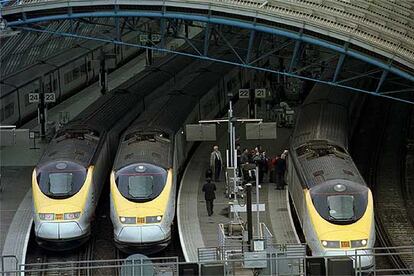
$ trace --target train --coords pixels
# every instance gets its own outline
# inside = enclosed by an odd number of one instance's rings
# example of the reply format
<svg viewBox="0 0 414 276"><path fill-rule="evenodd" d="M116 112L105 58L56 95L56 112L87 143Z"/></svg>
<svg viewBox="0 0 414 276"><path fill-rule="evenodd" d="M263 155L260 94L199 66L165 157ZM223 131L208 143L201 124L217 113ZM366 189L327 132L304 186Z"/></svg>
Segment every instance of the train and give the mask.
<svg viewBox="0 0 414 276"><path fill-rule="evenodd" d="M371 254L375 241L375 228L373 198L371 191L368 187L353 161L348 149L349 119L358 96L343 89L320 84L316 84L306 99L301 108L294 131L291 138L285 178L290 196L309 249L314 256L331 256L348 255L354 259L354 265L359 268L370 268L374 263L374 258Z"/></svg>
<svg viewBox="0 0 414 276"><path fill-rule="evenodd" d="M227 105L230 98L228 95L236 95L239 88L248 86L252 73L225 64L213 63L207 67L198 69L193 68L186 81L190 81L181 87L178 92L171 91L151 105L125 132L122 136L110 178L110 215L114 230L114 240L116 245L120 250L128 253L139 251L149 254L153 254L162 250L168 246L171 241L175 212L178 179L184 169L194 142L186 141L185 134L185 124L197 123L201 119L215 118Z"/></svg>
<svg viewBox="0 0 414 276"><path fill-rule="evenodd" d="M119 136L125 129L145 108L145 103L153 101L157 95L158 88L169 85L175 75L179 76L180 72L191 65L193 61L190 57L167 56L153 66L156 67L147 68L111 92L101 97L61 129L57 133L48 146L32 174L32 185L34 220L34 231L37 243L42 247L54 250L67 250L78 246L89 239L91 231L91 224L94 214L103 186L107 182L119 141Z"/></svg>
<svg viewBox="0 0 414 276"><path fill-rule="evenodd" d="M19 126L23 123L34 117L37 112L38 104L29 102L29 93L39 93L42 88L45 93L49 93L54 92L56 96L56 104L57 104L98 79L100 66L98 61L102 51L106 53L110 53L114 54L114 58L107 61L115 66L119 66L144 51L137 48L124 46L119 46L109 43L105 43L94 41L86 41L65 50L59 54L48 58L25 68L21 71L9 75L3 78L0 83L0 124L5 125L15 125ZM136 32L128 31L121 36L123 41L132 43L136 41Z"/></svg>

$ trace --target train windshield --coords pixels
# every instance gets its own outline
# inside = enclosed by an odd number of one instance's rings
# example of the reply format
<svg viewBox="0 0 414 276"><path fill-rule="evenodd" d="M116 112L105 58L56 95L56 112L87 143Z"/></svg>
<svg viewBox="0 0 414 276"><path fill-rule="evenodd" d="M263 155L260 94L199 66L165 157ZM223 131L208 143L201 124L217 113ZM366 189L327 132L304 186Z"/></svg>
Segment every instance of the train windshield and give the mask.
<svg viewBox="0 0 414 276"><path fill-rule="evenodd" d="M342 179L340 180L330 180L311 188L310 193L312 200L314 206L321 217L330 222L336 224L350 224L360 219L364 214L366 210L368 201L368 188L360 184L347 180Z"/></svg>
<svg viewBox="0 0 414 276"><path fill-rule="evenodd" d="M353 218L354 216L354 197L350 195L337 195L333 196L328 196L327 198L329 209L329 214L333 219L340 220L348 220Z"/></svg>
<svg viewBox="0 0 414 276"><path fill-rule="evenodd" d="M149 201L159 196L165 186L167 177L167 171L161 167L145 163L133 164L125 167L118 171L116 175L116 182L118 189L123 196L131 201L140 202L144 202Z"/></svg>
<svg viewBox="0 0 414 276"><path fill-rule="evenodd" d="M60 162L52 162L41 167L37 168L37 178L38 184L42 192L46 195L52 198L67 198L75 194L80 190L83 185L86 178L86 170L84 167L77 164L73 162L64 161Z"/></svg>

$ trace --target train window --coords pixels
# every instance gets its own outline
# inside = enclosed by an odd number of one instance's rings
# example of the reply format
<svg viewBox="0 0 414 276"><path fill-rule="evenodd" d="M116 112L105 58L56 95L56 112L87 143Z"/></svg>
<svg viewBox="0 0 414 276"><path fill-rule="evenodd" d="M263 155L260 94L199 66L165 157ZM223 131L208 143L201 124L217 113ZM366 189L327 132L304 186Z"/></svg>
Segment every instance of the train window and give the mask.
<svg viewBox="0 0 414 276"><path fill-rule="evenodd" d="M37 168L37 180L39 187L43 194L52 198L67 198L75 194L80 190L83 185L86 178L86 169L82 166L76 163L67 161L65 162L51 162L47 164Z"/></svg>
<svg viewBox="0 0 414 276"><path fill-rule="evenodd" d="M72 75L72 71L70 71L64 74L64 83L67 84L71 82L72 82L73 78Z"/></svg>
<svg viewBox="0 0 414 276"><path fill-rule="evenodd" d="M350 195L334 195L332 196L328 196L327 198L329 209L329 213L330 217L336 220L349 220L354 218L354 197Z"/></svg>
<svg viewBox="0 0 414 276"><path fill-rule="evenodd" d="M50 192L51 194L58 195L66 194L70 192L72 188L73 173L51 173L49 174Z"/></svg>
<svg viewBox="0 0 414 276"><path fill-rule="evenodd" d="M6 105L2 108L0 112L1 120L2 121L10 117L14 114L14 103L10 103Z"/></svg>
<svg viewBox="0 0 414 276"><path fill-rule="evenodd" d="M92 71L92 63L89 59L89 61L87 61L87 71Z"/></svg>
<svg viewBox="0 0 414 276"><path fill-rule="evenodd" d="M154 180L154 176L148 175L138 175L134 176L129 176L128 179L129 182L128 187L128 191L131 196L135 198L145 198L150 196L153 192Z"/></svg>
<svg viewBox="0 0 414 276"><path fill-rule="evenodd" d="M81 74L86 74L87 71L86 64L82 64L80 67L80 70Z"/></svg>
<svg viewBox="0 0 414 276"><path fill-rule="evenodd" d="M136 202L144 202L149 201L159 196L166 184L167 176L167 171L161 167L145 163L141 163L137 164L131 164L119 170L116 174L116 182L119 192L127 199Z"/></svg>
<svg viewBox="0 0 414 276"><path fill-rule="evenodd" d="M80 77L80 68L78 67L74 69L73 72L73 80L75 80Z"/></svg>

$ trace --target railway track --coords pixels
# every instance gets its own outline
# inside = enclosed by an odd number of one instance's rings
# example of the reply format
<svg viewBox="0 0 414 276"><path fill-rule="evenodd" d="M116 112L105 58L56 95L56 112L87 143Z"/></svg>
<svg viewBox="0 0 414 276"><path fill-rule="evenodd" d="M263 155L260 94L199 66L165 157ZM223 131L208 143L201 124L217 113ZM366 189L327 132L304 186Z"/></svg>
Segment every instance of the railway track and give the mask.
<svg viewBox="0 0 414 276"><path fill-rule="evenodd" d="M357 151L355 160L357 164L372 190L374 195L377 242L376 246L383 247L396 247L413 245L409 238L414 236L414 228L408 217L408 213L403 193L404 187L404 169L403 158L405 135L404 130L406 122L401 118L406 118L409 110L406 106L380 101L371 102L367 108L369 111L368 121L363 124L364 132L369 135L360 136L356 144L359 144L353 149ZM388 264L384 257L377 257L377 264L379 264L379 269L392 269L399 270L403 273L412 273L413 253L409 250L405 253L399 254L394 250L390 249L379 253L393 254L388 257ZM385 124L378 128L378 122Z"/></svg>
<svg viewBox="0 0 414 276"><path fill-rule="evenodd" d="M414 109L412 109L410 119L407 125L408 130L407 133L408 133L407 137L405 151L406 149L405 161L404 165L405 169L405 185L403 194L405 199L406 205L407 210L409 210L409 218L414 226Z"/></svg>
<svg viewBox="0 0 414 276"><path fill-rule="evenodd" d="M88 261L92 260L94 243L92 240L75 251L61 252L54 252L42 250L43 249L37 247L33 248L33 244L29 245L31 246L30 255L28 255L26 260L25 275L36 276L53 276L57 275L72 276L90 275L88 271ZM35 243L33 240L31 243Z"/></svg>
<svg viewBox="0 0 414 276"><path fill-rule="evenodd" d="M399 104L391 104L389 108L386 125L383 129L383 134L380 140L377 150L378 157L374 168L375 174L374 185L375 195L374 199L376 206L376 227L379 234L380 242L385 246L393 247L414 245L410 238L414 236L414 228L409 218L408 212L403 194L405 173L404 161L405 151L405 138L407 133L405 131L406 121L404 120L409 114L409 110L408 106ZM401 269L403 273L413 273L413 251L393 256L392 261L396 268Z"/></svg>

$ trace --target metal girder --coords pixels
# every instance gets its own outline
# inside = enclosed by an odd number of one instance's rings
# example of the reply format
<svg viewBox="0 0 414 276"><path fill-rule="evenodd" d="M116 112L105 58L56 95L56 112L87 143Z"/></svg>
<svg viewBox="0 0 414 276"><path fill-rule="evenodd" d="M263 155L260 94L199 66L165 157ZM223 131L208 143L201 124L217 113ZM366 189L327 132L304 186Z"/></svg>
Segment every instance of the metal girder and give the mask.
<svg viewBox="0 0 414 276"><path fill-rule="evenodd" d="M382 73L376 89L375 92L378 93L379 93L379 91L387 76L389 71L385 70L384 69Z"/></svg>
<svg viewBox="0 0 414 276"><path fill-rule="evenodd" d="M255 37L255 30L251 30L250 33L249 41L248 46L247 52L246 59L245 59L247 64L249 64L250 63L251 51Z"/></svg>
<svg viewBox="0 0 414 276"><path fill-rule="evenodd" d="M272 50L273 51L268 52L265 54L257 58L250 63L251 64L253 64L271 55L272 55L277 52L282 50L286 47L290 45L294 41L290 41L288 38L282 45L277 48Z"/></svg>
<svg viewBox="0 0 414 276"><path fill-rule="evenodd" d="M410 88L397 90L389 91L381 92L381 95L395 94L400 93L410 92L414 92L414 87L412 87Z"/></svg>
<svg viewBox="0 0 414 276"><path fill-rule="evenodd" d="M154 46L149 46L123 42L119 41L115 41L107 39L69 33L57 32L41 29L37 29L26 27L18 27L22 30L38 32L44 32L65 37L80 39L91 40L119 45L124 45L132 47L148 49L154 50L196 58L213 62L218 62L231 65L243 67L244 68L258 70L277 74L289 77L297 78L301 79L329 85L336 87L344 88L356 92L360 92L372 95L395 100L406 103L414 104L414 101L410 101L402 98L399 98L385 94L377 93L376 92L340 84L350 80L359 78L364 76L368 76L378 72L378 70L364 74L361 74L355 77L335 83L331 81L327 80L316 79L311 77L300 75L290 72L281 71L272 69L255 66L242 62L242 60L239 56L239 62L229 61L207 56L193 54L185 52L180 52L176 50L165 49L161 49Z"/></svg>
<svg viewBox="0 0 414 276"><path fill-rule="evenodd" d="M210 25L211 24L207 23L206 24L204 32L204 47L203 52L204 56L207 56L208 54L208 50L210 39Z"/></svg>
<svg viewBox="0 0 414 276"><path fill-rule="evenodd" d="M337 64L333 78L332 82L336 82L337 79L342 68L343 64L345 60L347 49L348 51L349 43L345 43L344 48L344 53L341 53L339 56L338 62Z"/></svg>
<svg viewBox="0 0 414 276"><path fill-rule="evenodd" d="M348 82L349 81L355 80L360 78L372 75L377 73L381 71L380 69L375 69L373 70L362 74L358 74L355 76L345 79L335 82L335 83L339 84Z"/></svg>
<svg viewBox="0 0 414 276"><path fill-rule="evenodd" d="M166 29L167 25L166 27L165 20L166 20L165 18L161 18L160 21L160 35L161 37L160 48L164 48L165 46L165 36L167 32Z"/></svg>
<svg viewBox="0 0 414 276"><path fill-rule="evenodd" d="M277 35L301 41L305 43L309 43L318 46L340 53L344 53L347 55L383 69L388 69L392 73L410 81L414 81L414 75L395 66L389 67L387 64L380 60L352 49L346 51L340 46L326 40L297 32L283 29L273 26L268 26L234 19L205 15L186 14L178 12L169 11L165 12L160 11L122 10L116 13L113 11L110 10L106 11L98 11L74 13L70 15L66 14L50 15L28 18L26 17L25 12L21 13L21 18L15 21L8 22L9 27L15 27L33 23L74 18L93 17L112 17L116 16L125 17L141 17L160 18L162 17L203 22L212 24L225 25Z"/></svg>
<svg viewBox="0 0 414 276"><path fill-rule="evenodd" d="M188 39L187 35L183 37L180 38L183 38L186 42L187 43L196 51L198 55L202 56L202 54L194 44ZM174 28L172 29L178 33L178 28L174 22L172 25L171 23L171 27Z"/></svg>
<svg viewBox="0 0 414 276"><path fill-rule="evenodd" d="M245 64L245 62L240 56L238 53L231 44L225 37L226 36L222 35L221 31L217 30L217 29L216 27L215 31L219 36L226 44L232 51L240 61L243 64Z"/></svg>
<svg viewBox="0 0 414 276"><path fill-rule="evenodd" d="M298 55L301 45L301 41L299 40L298 39L295 43L295 45L291 60L289 67L289 72L292 72L293 68L296 66Z"/></svg>
<svg viewBox="0 0 414 276"><path fill-rule="evenodd" d="M292 72L296 74L297 74L305 70L317 65L320 66L324 62L328 62L337 57L333 56L329 56L331 57L328 57L322 60L317 60L317 61L300 68L294 71Z"/></svg>

